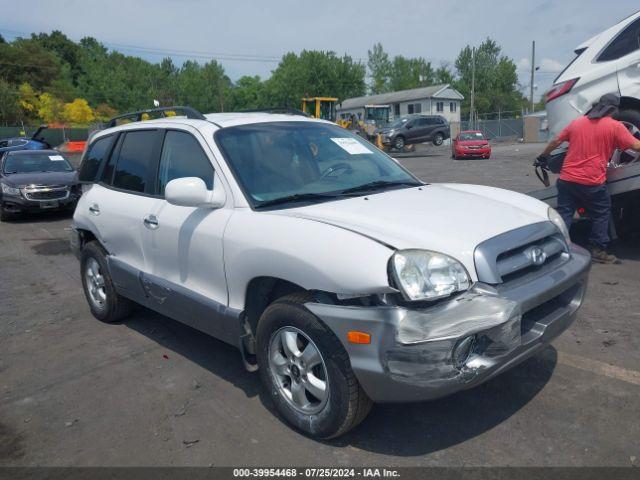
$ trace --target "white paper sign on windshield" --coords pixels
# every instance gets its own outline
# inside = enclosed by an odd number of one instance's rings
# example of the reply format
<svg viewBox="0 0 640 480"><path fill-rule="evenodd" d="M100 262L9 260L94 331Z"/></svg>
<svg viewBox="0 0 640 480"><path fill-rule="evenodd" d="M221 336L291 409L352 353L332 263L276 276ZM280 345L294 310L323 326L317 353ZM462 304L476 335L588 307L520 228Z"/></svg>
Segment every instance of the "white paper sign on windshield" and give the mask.
<svg viewBox="0 0 640 480"><path fill-rule="evenodd" d="M352 155L361 154L370 154L374 153L364 145L355 139L351 138L330 138L334 142L347 152Z"/></svg>
<svg viewBox="0 0 640 480"><path fill-rule="evenodd" d="M49 158L52 161L64 161L64 158L60 155L50 155Z"/></svg>

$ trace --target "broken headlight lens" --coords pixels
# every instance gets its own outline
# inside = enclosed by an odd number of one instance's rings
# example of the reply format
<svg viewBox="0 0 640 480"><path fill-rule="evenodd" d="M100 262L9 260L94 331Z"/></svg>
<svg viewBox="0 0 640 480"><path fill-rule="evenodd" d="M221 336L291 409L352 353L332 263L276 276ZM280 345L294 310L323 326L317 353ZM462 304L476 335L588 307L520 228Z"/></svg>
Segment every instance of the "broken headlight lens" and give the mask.
<svg viewBox="0 0 640 480"><path fill-rule="evenodd" d="M548 216L550 221L555 224L558 229L563 235L566 241L570 246L571 242L569 229L560 215L554 208L550 207L548 210Z"/></svg>
<svg viewBox="0 0 640 480"><path fill-rule="evenodd" d="M411 249L397 251L391 259L392 271L397 284L406 300L414 301L425 300L434 300L446 297L454 293L466 290L470 287L470 279L466 270L460 262L449 256L440 253L424 250Z"/></svg>

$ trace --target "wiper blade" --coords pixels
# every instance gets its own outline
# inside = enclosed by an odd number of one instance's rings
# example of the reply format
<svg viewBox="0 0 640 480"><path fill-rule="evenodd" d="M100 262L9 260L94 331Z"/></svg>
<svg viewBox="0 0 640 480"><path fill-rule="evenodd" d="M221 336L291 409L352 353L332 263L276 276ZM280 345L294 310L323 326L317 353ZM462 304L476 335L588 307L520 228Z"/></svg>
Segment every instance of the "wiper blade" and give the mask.
<svg viewBox="0 0 640 480"><path fill-rule="evenodd" d="M300 194L295 194L270 200L263 201L258 204L255 208L260 208L277 205L302 201L311 200L322 200L338 198L341 195L334 194L312 193L302 193Z"/></svg>
<svg viewBox="0 0 640 480"><path fill-rule="evenodd" d="M340 191L341 194L357 193L375 190L385 187L392 186L420 186L424 184L414 181L390 181L378 180L376 181L370 182L362 185L350 188Z"/></svg>

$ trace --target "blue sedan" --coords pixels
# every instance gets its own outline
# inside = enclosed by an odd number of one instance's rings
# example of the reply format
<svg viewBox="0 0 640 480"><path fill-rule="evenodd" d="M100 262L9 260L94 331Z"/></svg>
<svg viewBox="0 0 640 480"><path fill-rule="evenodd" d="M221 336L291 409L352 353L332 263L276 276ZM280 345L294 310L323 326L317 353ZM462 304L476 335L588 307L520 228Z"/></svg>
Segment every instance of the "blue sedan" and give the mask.
<svg viewBox="0 0 640 480"><path fill-rule="evenodd" d="M25 137L17 137L0 139L0 156L6 152L20 150L41 150L50 149L51 147L39 134L48 127L43 125L29 138Z"/></svg>

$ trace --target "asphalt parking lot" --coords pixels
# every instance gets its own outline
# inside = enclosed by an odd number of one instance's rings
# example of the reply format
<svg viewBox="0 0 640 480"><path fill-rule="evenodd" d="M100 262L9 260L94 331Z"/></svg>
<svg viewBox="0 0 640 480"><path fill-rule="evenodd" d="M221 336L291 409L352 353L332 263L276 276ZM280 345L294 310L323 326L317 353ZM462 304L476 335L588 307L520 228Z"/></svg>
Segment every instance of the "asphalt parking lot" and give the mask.
<svg viewBox="0 0 640 480"><path fill-rule="evenodd" d="M587 465L640 466L640 296L640 241L616 245L615 251L625 262L621 265L593 267L588 298L574 325L542 353L480 387L437 401L407 405L378 405L358 428L346 436L331 442L318 442L297 434L273 415L269 397L263 395L257 374L247 373L242 366L239 353L230 346L155 313L141 309L126 323L111 325L100 323L90 315L80 284L78 263L69 251L67 241L68 216L33 216L0 226L0 465L175 465L206 465L471 466ZM496 145L492 160L451 161L447 149L429 149L426 156L401 158L401 162L426 181L478 183L525 191L541 187L529 166L542 145Z"/></svg>

